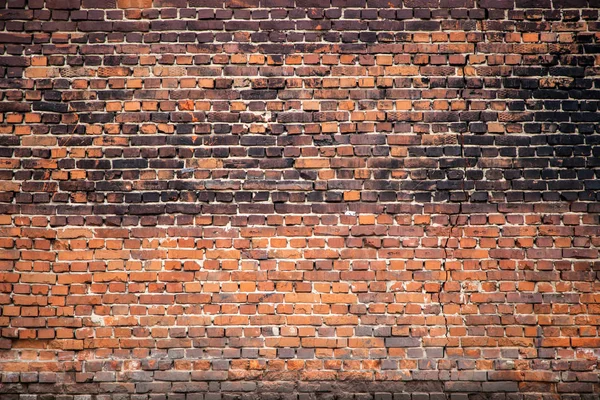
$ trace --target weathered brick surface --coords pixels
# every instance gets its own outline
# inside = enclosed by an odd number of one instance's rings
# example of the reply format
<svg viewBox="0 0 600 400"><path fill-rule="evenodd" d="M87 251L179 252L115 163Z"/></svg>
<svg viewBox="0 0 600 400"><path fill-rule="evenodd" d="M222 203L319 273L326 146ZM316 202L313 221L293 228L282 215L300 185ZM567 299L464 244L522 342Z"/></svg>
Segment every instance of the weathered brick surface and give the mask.
<svg viewBox="0 0 600 400"><path fill-rule="evenodd" d="M301 399L455 400L588 400L600 398L600 221L600 1L589 0L0 0L0 399L5 400L126 400Z"/></svg>

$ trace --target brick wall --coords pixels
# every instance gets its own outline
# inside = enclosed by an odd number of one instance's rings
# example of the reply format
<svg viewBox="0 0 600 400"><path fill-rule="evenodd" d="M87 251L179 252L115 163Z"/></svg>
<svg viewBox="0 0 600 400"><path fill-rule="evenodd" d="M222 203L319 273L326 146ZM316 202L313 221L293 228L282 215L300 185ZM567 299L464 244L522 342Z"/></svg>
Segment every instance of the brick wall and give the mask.
<svg viewBox="0 0 600 400"><path fill-rule="evenodd" d="M5 400L212 400L220 399L537 400L591 400L600 398L600 264L598 252L600 245L600 0L0 0L0 399Z"/></svg>

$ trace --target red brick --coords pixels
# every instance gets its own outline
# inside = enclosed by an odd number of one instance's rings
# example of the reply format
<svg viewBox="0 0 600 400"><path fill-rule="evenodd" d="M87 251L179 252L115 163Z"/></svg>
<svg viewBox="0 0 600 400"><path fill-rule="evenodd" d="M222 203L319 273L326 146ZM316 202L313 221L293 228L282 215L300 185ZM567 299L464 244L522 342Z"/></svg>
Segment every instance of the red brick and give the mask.
<svg viewBox="0 0 600 400"><path fill-rule="evenodd" d="M297 397L424 398L450 397L555 398L599 393L597 356L600 303L598 280L600 243L598 165L598 1L572 0L263 0L31 0L9 0L0 12L0 86L0 341L3 397L93 396L154 398L173 397Z"/></svg>

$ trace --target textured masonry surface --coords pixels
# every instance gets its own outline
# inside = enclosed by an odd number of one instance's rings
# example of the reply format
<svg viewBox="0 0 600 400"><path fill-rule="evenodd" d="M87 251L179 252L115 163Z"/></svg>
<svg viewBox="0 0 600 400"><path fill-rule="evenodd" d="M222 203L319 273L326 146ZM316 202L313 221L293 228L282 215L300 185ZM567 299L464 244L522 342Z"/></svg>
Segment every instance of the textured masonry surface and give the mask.
<svg viewBox="0 0 600 400"><path fill-rule="evenodd" d="M600 222L600 0L0 0L0 399L5 400L209 400L224 399L531 400L600 399Z"/></svg>

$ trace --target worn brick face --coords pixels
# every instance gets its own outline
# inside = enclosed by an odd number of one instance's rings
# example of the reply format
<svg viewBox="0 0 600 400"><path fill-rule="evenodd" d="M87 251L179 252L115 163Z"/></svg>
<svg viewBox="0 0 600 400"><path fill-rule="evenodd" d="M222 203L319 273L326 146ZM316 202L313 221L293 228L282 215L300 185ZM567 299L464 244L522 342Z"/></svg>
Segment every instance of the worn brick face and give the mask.
<svg viewBox="0 0 600 400"><path fill-rule="evenodd" d="M599 1L589 0L0 0L0 399L5 400L183 400L245 399L510 400L600 399L600 42Z"/></svg>

